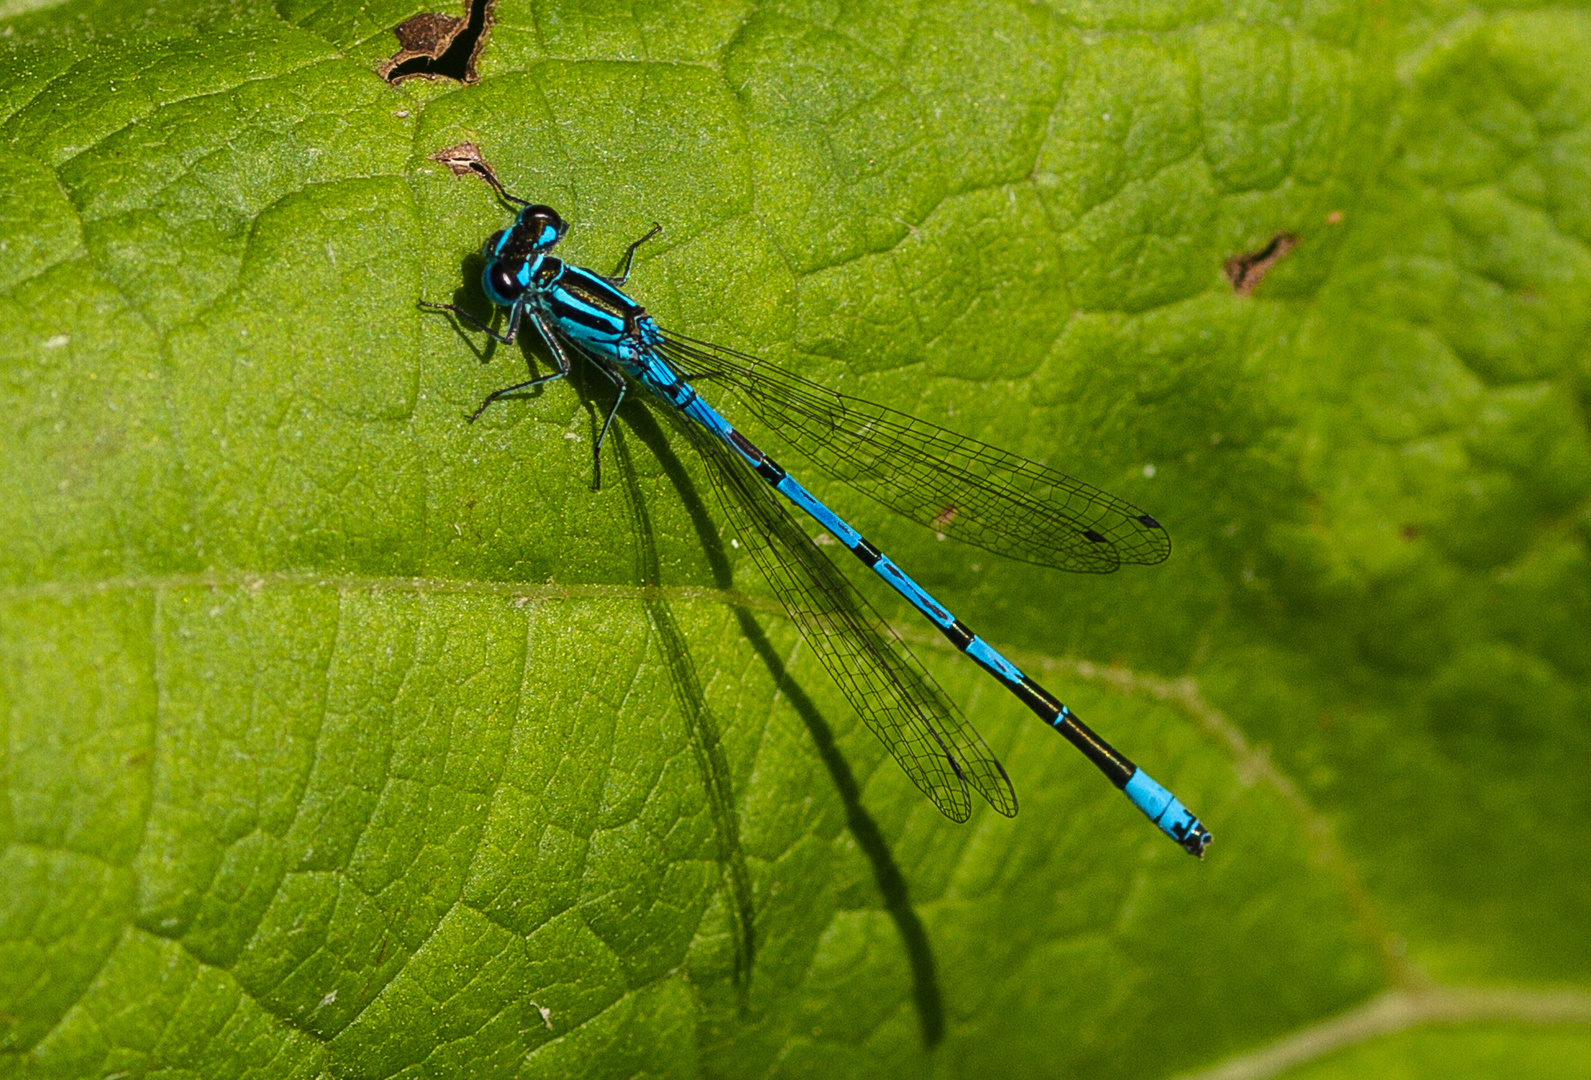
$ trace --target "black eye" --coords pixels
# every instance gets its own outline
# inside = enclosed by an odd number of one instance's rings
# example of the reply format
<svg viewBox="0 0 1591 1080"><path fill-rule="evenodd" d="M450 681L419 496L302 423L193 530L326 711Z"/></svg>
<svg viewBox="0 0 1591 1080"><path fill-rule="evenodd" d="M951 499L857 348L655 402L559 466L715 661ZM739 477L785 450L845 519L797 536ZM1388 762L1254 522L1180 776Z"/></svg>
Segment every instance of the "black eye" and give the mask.
<svg viewBox="0 0 1591 1080"><path fill-rule="evenodd" d="M508 230L499 230L488 237L483 246L482 253L488 257L490 257L500 254L500 246L504 237Z"/></svg>
<svg viewBox="0 0 1591 1080"><path fill-rule="evenodd" d="M526 207L520 211L517 224L531 242L535 250L545 250L555 244L567 230L567 224L556 211L545 205L535 204Z"/></svg>
<svg viewBox="0 0 1591 1080"><path fill-rule="evenodd" d="M495 303L501 306L510 306L521 296L525 289L519 278L519 272L524 264L516 262L494 261L487 266L483 276L483 286L489 298Z"/></svg>

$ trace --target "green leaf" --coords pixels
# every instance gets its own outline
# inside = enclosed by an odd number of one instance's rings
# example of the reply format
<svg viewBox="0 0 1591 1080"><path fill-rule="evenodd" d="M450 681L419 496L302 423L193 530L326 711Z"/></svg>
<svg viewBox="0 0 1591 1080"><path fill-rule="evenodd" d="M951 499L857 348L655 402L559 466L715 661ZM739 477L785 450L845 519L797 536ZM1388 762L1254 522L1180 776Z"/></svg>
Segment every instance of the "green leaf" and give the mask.
<svg viewBox="0 0 1591 1080"><path fill-rule="evenodd" d="M1360 1046L1282 1075L1288 1080L1336 1080L1373 1075L1391 1080L1443 1076L1459 1080L1488 1080L1493 1077L1526 1075L1543 1080L1563 1080L1584 1074L1591 1057L1591 1038L1583 1028L1546 1032L1530 1027L1488 1024L1414 1031Z"/></svg>
<svg viewBox="0 0 1591 1080"><path fill-rule="evenodd" d="M1386 990L1465 986L1474 1019L1541 1018L1509 1005L1551 986L1586 1020L1591 923L1578 824L1591 810L1591 437L1591 19L1583 10L1386 4L1022 4L989 0L857 5L499 3L474 84L376 76L414 2L187 0L166 4L0 1L0 724L0 1076L1174 1076L1299 1035ZM544 360L503 347L484 358L421 298L483 307L475 251L507 217L488 189L429 160L460 141L478 144L511 190L557 206L573 224L566 257L602 269L656 221L629 287L662 321L1047 462L1151 509L1175 537L1168 564L1076 579L945 543L814 477L811 484L941 599L1187 801L1218 837L1204 864L1182 857L1071 750L871 583L860 583L982 731L1015 780L1023 811L952 825L923 800L833 687L750 564L726 538L703 471L656 408L627 402L593 492L590 447L612 392L586 373L465 420L484 395ZM1578 1053L1577 1033L1530 1028L1363 1043L1354 1073ZM1222 262L1295 236L1252 295L1235 294Z"/></svg>

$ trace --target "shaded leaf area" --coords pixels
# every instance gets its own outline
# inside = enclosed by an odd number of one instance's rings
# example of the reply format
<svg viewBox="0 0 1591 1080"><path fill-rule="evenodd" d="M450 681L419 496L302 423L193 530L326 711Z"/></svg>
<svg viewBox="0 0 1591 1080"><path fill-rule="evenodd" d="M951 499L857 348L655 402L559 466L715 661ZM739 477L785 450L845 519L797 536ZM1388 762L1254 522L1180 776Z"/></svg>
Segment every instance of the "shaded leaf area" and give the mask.
<svg viewBox="0 0 1591 1080"><path fill-rule="evenodd" d="M1591 115L1591 23L1581 14L1537 12L1460 25L1408 59L1410 90L1383 180L1362 203L1331 280L1291 318L1277 318L1261 355L1296 417L1289 443L1313 497L1307 513L1267 533L1246 558L1255 579L1235 596L1267 638L1212 664L1202 682L1267 741L1318 802L1341 813L1349 843L1364 853L1365 874L1422 966L1442 978L1585 980L1587 881L1573 869L1579 844L1573 824L1591 808L1583 781L1591 747L1591 516L1591 448L1584 412L1591 395L1591 217L1585 182ZM1479 933L1461 927L1460 911L1484 922Z"/></svg>
<svg viewBox="0 0 1591 1080"><path fill-rule="evenodd" d="M1587 440L1590 19L1571 9L1468 15L1456 8L1019 5L982 0L792 12L770 6L502 4L473 87L381 82L391 29L423 4L280 0L156 6L78 3L8 20L0 104L0 384L7 466L0 474L0 721L6 724L0 1058L9 1075L847 1075L1170 1076L1335 1013L1400 977L1389 927L1413 963L1442 978L1585 983L1589 895L1578 865L1591 656ZM484 395L546 359L514 347L477 358L419 297L484 309L474 252L506 216L485 188L427 159L461 141L478 144L511 191L556 205L573 224L567 256L601 268L657 220L631 285L660 319L1052 464L1146 507L1171 528L1176 550L1164 567L1076 580L958 547L812 482L984 636L1034 658L1073 656L1197 680L1226 719L1269 748L1319 816L1246 771L1183 709L1077 682L1053 688L1204 816L1220 840L1203 866L1169 846L1062 744L956 656L920 651L1013 774L1024 811L953 827L924 802L852 715L725 539L702 474L662 416L627 404L621 482L590 491L590 447L608 392L582 377L463 421ZM1233 296L1221 263L1284 232L1300 240L1250 297Z"/></svg>

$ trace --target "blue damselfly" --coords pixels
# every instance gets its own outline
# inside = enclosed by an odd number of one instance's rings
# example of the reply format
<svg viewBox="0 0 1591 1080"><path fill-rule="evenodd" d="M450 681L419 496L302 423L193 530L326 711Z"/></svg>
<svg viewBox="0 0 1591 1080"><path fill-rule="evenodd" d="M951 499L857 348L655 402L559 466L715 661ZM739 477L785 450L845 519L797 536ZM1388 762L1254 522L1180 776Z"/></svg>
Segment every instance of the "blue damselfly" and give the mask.
<svg viewBox="0 0 1591 1080"><path fill-rule="evenodd" d="M630 246L611 277L573 266L549 254L568 229L555 210L508 194L486 167L471 168L518 209L513 224L486 240L481 287L492 304L507 310L506 333L499 333L459 306L421 301L508 345L528 321L551 355L557 370L493 392L470 417L472 421L498 398L566 377L578 355L613 383L616 394L595 442L595 480L600 488L601 445L633 379L668 406L703 460L733 527L800 631L858 712L921 791L956 822L971 816L969 784L1001 814L1015 815L1017 800L1006 772L969 722L880 616L797 523L781 498L803 511L935 625L942 633L1088 757L1163 832L1190 853L1202 856L1211 834L1173 795L1082 723L1068 708L973 632L702 399L688 379L706 380L733 391L752 413L814 465L910 519L997 554L1071 571L1105 573L1124 563L1155 564L1169 556L1169 535L1155 519L1125 501L1043 466L895 410L833 391L751 356L664 330L623 290L638 248L662 229L658 225Z"/></svg>

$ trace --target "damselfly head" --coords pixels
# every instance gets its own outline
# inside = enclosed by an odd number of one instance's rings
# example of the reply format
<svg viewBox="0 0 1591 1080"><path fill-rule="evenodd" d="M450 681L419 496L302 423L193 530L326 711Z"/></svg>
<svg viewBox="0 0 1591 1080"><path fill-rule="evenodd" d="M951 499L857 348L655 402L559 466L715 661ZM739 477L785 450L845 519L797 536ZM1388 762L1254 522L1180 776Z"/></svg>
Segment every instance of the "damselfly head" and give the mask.
<svg viewBox="0 0 1591 1080"><path fill-rule="evenodd" d="M527 248L527 254L546 251L558 242L567 231L568 225L555 210L543 204L531 204L520 210L513 228Z"/></svg>
<svg viewBox="0 0 1591 1080"><path fill-rule="evenodd" d="M524 261L494 259L484 268L482 280L483 290L494 304L504 307L510 307L516 303L527 287Z"/></svg>

